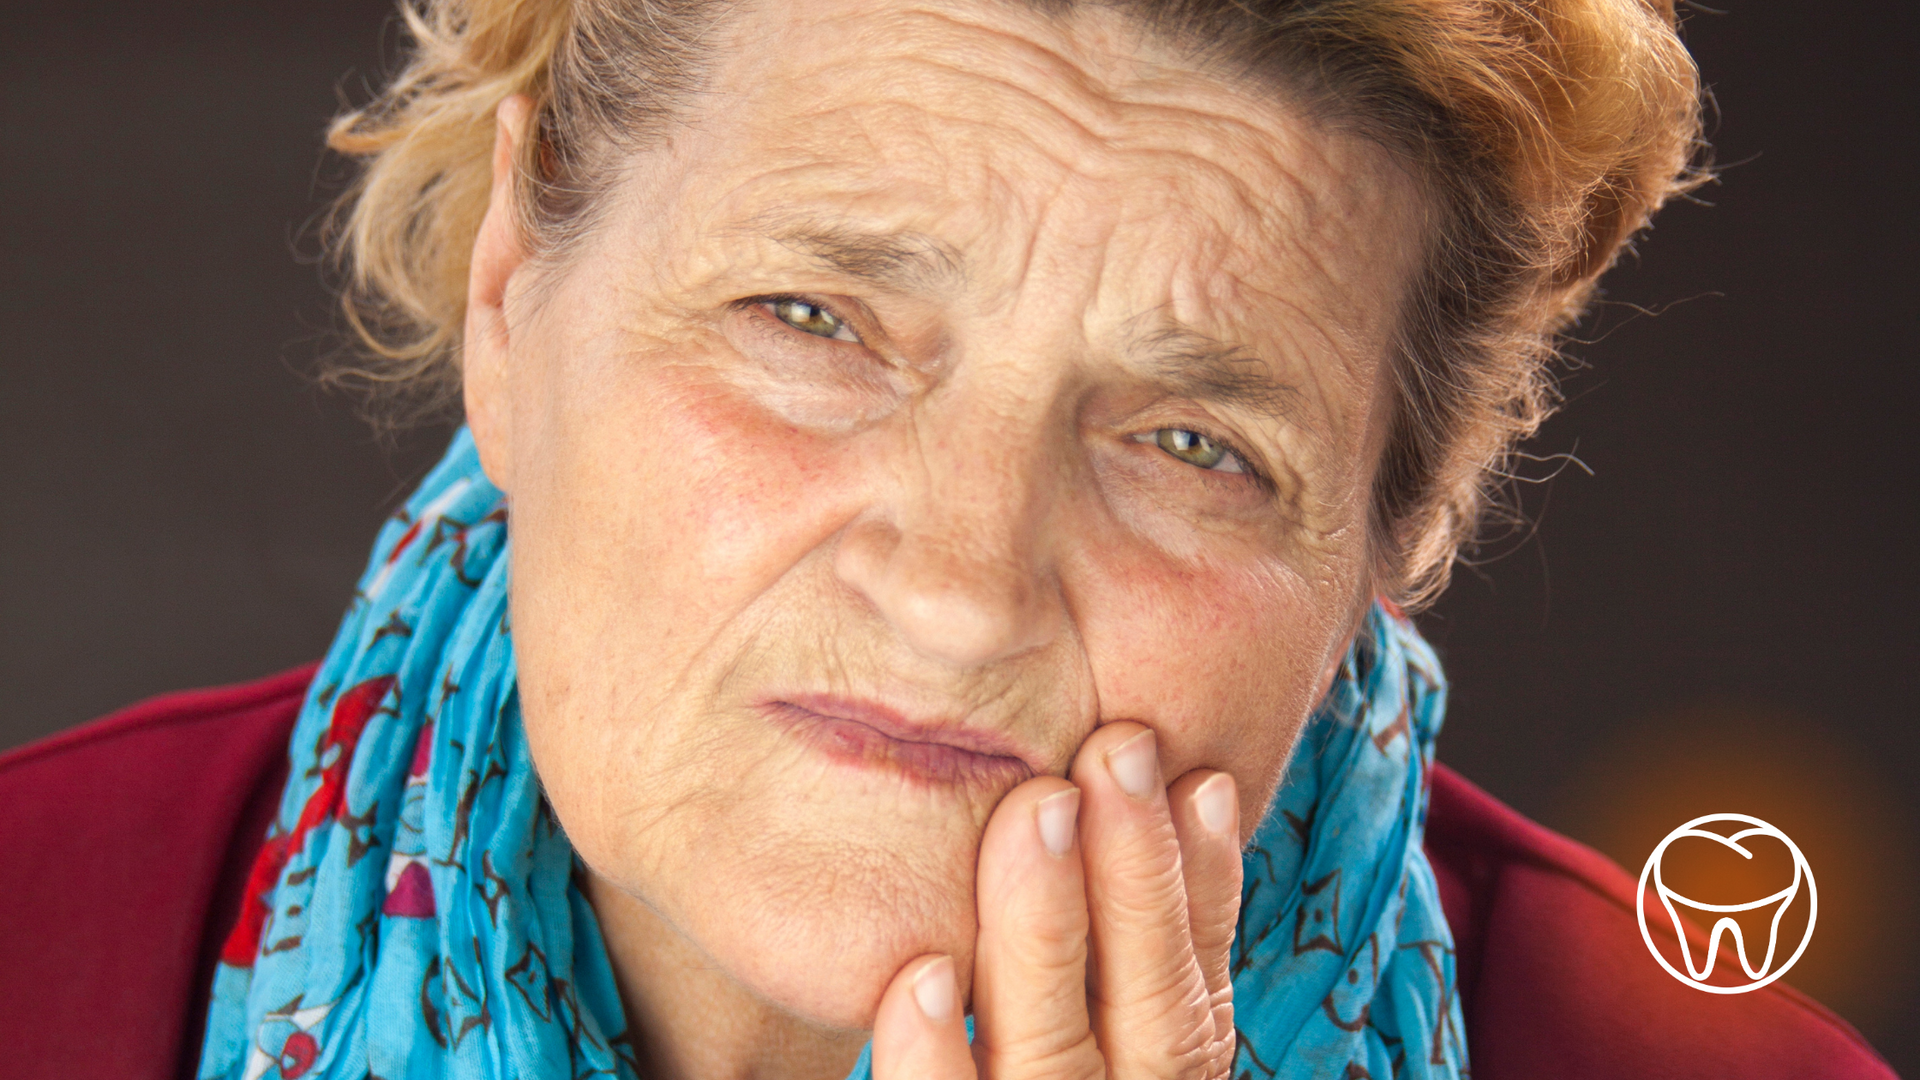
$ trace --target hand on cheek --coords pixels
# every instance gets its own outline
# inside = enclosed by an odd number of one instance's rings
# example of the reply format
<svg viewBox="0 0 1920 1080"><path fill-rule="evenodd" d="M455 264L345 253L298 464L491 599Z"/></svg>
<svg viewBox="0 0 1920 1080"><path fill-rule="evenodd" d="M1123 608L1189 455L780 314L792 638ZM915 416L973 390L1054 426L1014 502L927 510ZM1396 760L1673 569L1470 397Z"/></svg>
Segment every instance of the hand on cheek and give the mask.
<svg viewBox="0 0 1920 1080"><path fill-rule="evenodd" d="M1102 726L1083 744L1067 780L1037 777L1012 791L995 811L983 837L977 877L979 928L972 982L977 1037L969 1048L951 958L922 956L903 968L883 996L874 1032L873 1061L875 1080L1025 1080L1046 1077L1227 1077L1234 1049L1229 963L1241 885L1237 790L1228 774L1196 769L1167 787L1158 769L1155 736L1139 724L1123 722Z"/></svg>

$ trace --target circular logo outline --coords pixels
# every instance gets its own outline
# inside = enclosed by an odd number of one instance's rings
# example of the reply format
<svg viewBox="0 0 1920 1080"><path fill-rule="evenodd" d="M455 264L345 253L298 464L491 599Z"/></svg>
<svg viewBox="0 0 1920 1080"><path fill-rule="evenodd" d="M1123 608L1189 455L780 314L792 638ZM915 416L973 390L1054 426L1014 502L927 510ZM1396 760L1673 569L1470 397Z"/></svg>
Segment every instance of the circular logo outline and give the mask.
<svg viewBox="0 0 1920 1080"><path fill-rule="evenodd" d="M1636 914L1642 939L1660 966L1676 979L1703 992L1725 995L1747 993L1764 987L1778 979L1799 960L1811 942L1818 914L1817 886L1809 864L1801 850L1783 831L1761 819L1740 813L1718 813L1699 816L1670 831L1649 856L1640 874L1636 896ZM1743 937L1730 919L1717 920L1709 933L1707 963L1700 979L1691 976L1691 956L1685 938L1686 930L1658 873L1665 851L1675 840L1690 836L1715 840L1751 859L1752 855L1739 841L1754 835L1770 836L1786 844L1795 862L1795 882L1787 888L1761 900L1731 905L1708 905L1686 900L1689 905L1712 911L1735 911L1752 909L1786 896L1771 926L1767 957L1760 970L1768 973L1756 978L1747 965ZM1672 918L1687 973L1677 970L1654 944L1646 919L1646 896L1650 876L1661 893L1662 903ZM1777 941L1778 921L1797 897L1802 876L1805 880L1810 904L1808 921L1797 949L1779 967L1769 970ZM1723 925L1729 925L1736 943L1736 965L1754 981L1742 986L1720 986L1701 981L1715 971L1715 953ZM1737 821L1754 827L1728 835L1698 829L1707 822Z"/></svg>

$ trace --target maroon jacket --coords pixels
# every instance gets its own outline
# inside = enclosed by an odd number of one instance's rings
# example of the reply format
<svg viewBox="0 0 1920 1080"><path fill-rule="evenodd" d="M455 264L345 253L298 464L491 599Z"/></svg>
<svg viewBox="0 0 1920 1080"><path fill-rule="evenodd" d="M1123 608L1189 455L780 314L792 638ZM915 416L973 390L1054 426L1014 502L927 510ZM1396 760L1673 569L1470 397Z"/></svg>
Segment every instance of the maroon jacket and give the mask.
<svg viewBox="0 0 1920 1080"><path fill-rule="evenodd" d="M192 1077L214 965L285 779L289 733L314 668L309 666L255 683L157 698L0 758L0 1075L68 1080ZM1890 1080L1895 1074L1849 1025L1781 982L1740 996L1707 995L1679 983L1656 965L1639 936L1633 904L1635 881L1602 855L1527 820L1444 767L1435 767L1426 845L1458 947L1459 981L1474 1080L1574 1080L1726 1077L1730 1080Z"/></svg>

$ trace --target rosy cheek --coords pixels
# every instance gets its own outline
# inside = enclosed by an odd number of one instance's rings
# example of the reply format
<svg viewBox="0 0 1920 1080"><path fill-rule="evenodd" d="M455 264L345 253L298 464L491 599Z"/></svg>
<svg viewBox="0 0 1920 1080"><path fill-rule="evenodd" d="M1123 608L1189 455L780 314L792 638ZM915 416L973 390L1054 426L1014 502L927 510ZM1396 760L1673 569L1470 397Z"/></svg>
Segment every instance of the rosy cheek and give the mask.
<svg viewBox="0 0 1920 1080"><path fill-rule="evenodd" d="M709 585L744 574L755 577L783 572L838 525L832 520L850 486L845 448L838 440L813 434L777 417L729 386L711 384L681 388L657 398L651 421L660 443L653 457L662 471L679 474L657 494L665 498L661 543L697 560Z"/></svg>
<svg viewBox="0 0 1920 1080"><path fill-rule="evenodd" d="M1233 770L1244 783L1273 771L1290 740L1289 719L1308 705L1326 636L1323 599L1291 572L1265 565L1195 567L1139 542L1115 544L1100 555L1096 602L1087 604L1081 627L1099 688L1103 719L1139 717L1160 731L1170 774L1204 765Z"/></svg>

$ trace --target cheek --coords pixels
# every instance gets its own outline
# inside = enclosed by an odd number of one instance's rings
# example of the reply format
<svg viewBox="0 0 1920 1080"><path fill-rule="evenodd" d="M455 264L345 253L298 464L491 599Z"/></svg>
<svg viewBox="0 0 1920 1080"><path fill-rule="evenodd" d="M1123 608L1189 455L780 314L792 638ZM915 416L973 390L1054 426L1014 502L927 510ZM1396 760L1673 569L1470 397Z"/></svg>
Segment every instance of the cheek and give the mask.
<svg viewBox="0 0 1920 1080"><path fill-rule="evenodd" d="M541 438L554 447L533 493L516 493L516 557L527 540L528 558L570 584L563 591L577 601L626 609L671 608L678 622L698 621L741 607L816 548L840 526L835 514L851 487L835 445L777 420L695 366L635 361L636 372L619 380L593 381L599 395L578 398L557 411Z"/></svg>
<svg viewBox="0 0 1920 1080"><path fill-rule="evenodd" d="M568 382L594 390L551 398L532 434L535 467L518 474L512 509L514 634L530 742L557 804L585 829L587 819L619 819L635 789L625 770L697 766L681 760L694 746L668 718L699 714L712 704L701 695L718 682L710 668L733 652L726 646L752 631L741 615L836 533L855 486L835 446L779 423L694 367L637 360L629 368Z"/></svg>
<svg viewBox="0 0 1920 1080"><path fill-rule="evenodd" d="M1140 546L1117 545L1104 552L1103 570L1083 607L1080 625L1099 691L1102 719L1140 718L1159 731L1167 778L1205 766L1232 772L1243 791L1243 820L1255 821L1278 782L1292 745L1317 698L1319 677L1331 652L1342 645L1358 575L1340 574L1309 580L1275 562L1197 567Z"/></svg>
<svg viewBox="0 0 1920 1080"><path fill-rule="evenodd" d="M727 387L713 385L671 388L653 400L654 429L655 445L634 445L646 473L636 529L648 532L655 556L680 565L717 598L759 592L821 542L834 528L831 511L844 484L832 446L772 417L740 399ZM695 581L684 578L675 584L690 587Z"/></svg>

